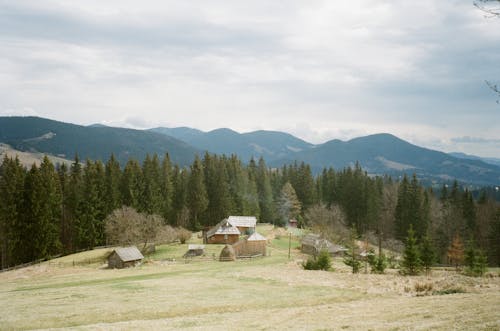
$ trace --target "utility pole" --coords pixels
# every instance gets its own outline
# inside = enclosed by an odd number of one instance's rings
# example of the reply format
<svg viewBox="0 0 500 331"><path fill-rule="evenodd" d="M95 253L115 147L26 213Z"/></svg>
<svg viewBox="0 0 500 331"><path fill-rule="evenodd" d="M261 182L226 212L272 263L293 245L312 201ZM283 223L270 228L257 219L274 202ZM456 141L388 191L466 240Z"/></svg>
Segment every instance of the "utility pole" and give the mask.
<svg viewBox="0 0 500 331"><path fill-rule="evenodd" d="M288 259L292 258L291 257L291 235L293 234L289 233L289 244L288 255Z"/></svg>

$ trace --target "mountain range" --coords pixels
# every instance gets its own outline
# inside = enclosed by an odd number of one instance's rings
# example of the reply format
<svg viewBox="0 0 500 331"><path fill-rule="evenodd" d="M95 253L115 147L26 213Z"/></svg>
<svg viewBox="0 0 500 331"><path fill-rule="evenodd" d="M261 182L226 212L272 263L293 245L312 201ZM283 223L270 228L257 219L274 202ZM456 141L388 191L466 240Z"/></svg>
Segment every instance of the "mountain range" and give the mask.
<svg viewBox="0 0 500 331"><path fill-rule="evenodd" d="M369 174L398 176L416 173L419 178L430 183L438 184L456 179L463 183L474 185L500 185L500 166L495 164L495 159L485 161L474 156L449 154L416 146L389 134L377 134L353 139L348 141L332 140L322 144L315 145L283 132L261 130L247 133L239 133L230 129L224 128L206 132L187 127L138 130L109 127L101 125L81 126L35 117L0 117L0 143L6 144L19 151L48 153L60 157L72 159L76 152L83 159L87 158L105 160L113 153L123 165L128 158L144 159L145 155L155 153L161 156L168 152L173 162L184 166L190 164L196 154L200 155L206 151L218 154L236 154L246 163L251 157L258 158L263 157L268 165L277 167L295 162L307 162L316 173L327 167L339 169L359 163Z"/></svg>

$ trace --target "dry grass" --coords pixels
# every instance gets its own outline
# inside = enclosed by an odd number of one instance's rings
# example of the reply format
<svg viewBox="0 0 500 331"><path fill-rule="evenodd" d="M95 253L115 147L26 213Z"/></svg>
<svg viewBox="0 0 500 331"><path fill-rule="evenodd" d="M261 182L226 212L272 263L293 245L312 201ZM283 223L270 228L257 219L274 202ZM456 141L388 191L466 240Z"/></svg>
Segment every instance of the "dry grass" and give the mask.
<svg viewBox="0 0 500 331"><path fill-rule="evenodd" d="M0 274L0 330L59 328L81 330L178 330L244 329L271 330L277 329L302 330L444 330L456 329L477 330L496 330L500 328L500 277L470 278L447 271L435 271L432 276L402 277L392 270L386 275L359 274L351 275L338 258L334 262L335 272L301 270L300 262L304 257L294 249L292 261L287 259L287 238L273 240L270 257L246 261L218 262L208 258L192 259L189 264L181 257L188 245L171 245L160 247L155 258L141 267L122 270L101 269L99 264L75 267L62 267L48 263ZM466 292L446 295L433 295L434 291L450 289L459 286ZM98 251L64 259L96 258ZM209 246L210 254L219 251L221 246Z"/></svg>
<svg viewBox="0 0 500 331"><path fill-rule="evenodd" d="M64 158L42 153L34 152L25 152L14 149L10 146L5 144L0 144L0 165L5 155L10 158L18 157L22 165L29 168L33 163L39 165L43 159L46 154L53 164L57 164L57 163L61 164L65 163L69 166L73 161Z"/></svg>

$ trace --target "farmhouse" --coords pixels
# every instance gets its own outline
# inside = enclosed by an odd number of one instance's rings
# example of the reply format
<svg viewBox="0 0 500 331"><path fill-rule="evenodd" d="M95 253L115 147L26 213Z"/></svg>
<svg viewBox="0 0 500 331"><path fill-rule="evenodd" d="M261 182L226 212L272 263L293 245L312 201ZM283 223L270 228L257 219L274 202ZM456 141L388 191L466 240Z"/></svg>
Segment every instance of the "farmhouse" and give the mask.
<svg viewBox="0 0 500 331"><path fill-rule="evenodd" d="M230 224L238 228L239 232L245 234L249 234L255 231L257 220L255 216L229 216L227 220Z"/></svg>
<svg viewBox="0 0 500 331"><path fill-rule="evenodd" d="M233 245L234 250L237 258L257 256L266 256L267 239L260 234L255 232L247 238L241 240L234 244Z"/></svg>
<svg viewBox="0 0 500 331"><path fill-rule="evenodd" d="M131 247L118 248L113 251L108 257L108 268L120 268L131 267L136 265L140 263L144 257L138 249L134 246L129 246Z"/></svg>
<svg viewBox="0 0 500 331"><path fill-rule="evenodd" d="M322 238L317 234L310 233L304 236L301 243L301 251L306 254L312 255L316 255L320 252L324 250L328 251L331 256L343 255L343 253L348 250L342 246L334 244L327 240Z"/></svg>
<svg viewBox="0 0 500 331"><path fill-rule="evenodd" d="M228 222L228 219L224 219L206 233L206 238L204 238L204 242L211 244L232 244L238 241L241 233L239 229Z"/></svg>

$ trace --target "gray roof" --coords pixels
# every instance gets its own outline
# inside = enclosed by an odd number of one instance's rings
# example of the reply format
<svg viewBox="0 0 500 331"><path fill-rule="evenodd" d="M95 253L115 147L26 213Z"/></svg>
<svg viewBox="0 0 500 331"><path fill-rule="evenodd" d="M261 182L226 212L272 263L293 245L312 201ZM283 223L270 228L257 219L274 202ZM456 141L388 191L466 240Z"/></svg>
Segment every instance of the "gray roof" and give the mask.
<svg viewBox="0 0 500 331"><path fill-rule="evenodd" d="M234 226L239 227L247 227L252 228L256 226L257 220L255 216L229 216L228 221L228 222Z"/></svg>
<svg viewBox="0 0 500 331"><path fill-rule="evenodd" d="M211 229L207 232L207 238L212 237L212 236L217 234L228 235L239 235L241 234L239 230L234 226L229 223L227 219L224 219Z"/></svg>
<svg viewBox="0 0 500 331"><path fill-rule="evenodd" d="M188 246L188 250L203 250L205 247L205 245L195 244L189 244Z"/></svg>
<svg viewBox="0 0 500 331"><path fill-rule="evenodd" d="M250 236L248 237L247 241L267 241L267 239L263 236L260 234L256 232L255 232Z"/></svg>
<svg viewBox="0 0 500 331"><path fill-rule="evenodd" d="M302 241L302 245L313 246L317 251L326 250L331 253L335 253L343 251L347 251L347 249L340 245L336 245L325 239L321 239L320 236L321 235L310 233L303 237Z"/></svg>
<svg viewBox="0 0 500 331"><path fill-rule="evenodd" d="M302 245L315 246L316 246L320 238L320 235L311 233L309 233L302 238L302 242L301 240Z"/></svg>
<svg viewBox="0 0 500 331"><path fill-rule="evenodd" d="M115 249L114 251L120 258L123 262L126 262L140 260L144 258L144 257L141 253L137 248L136 246L131 246L129 247L124 247Z"/></svg>

